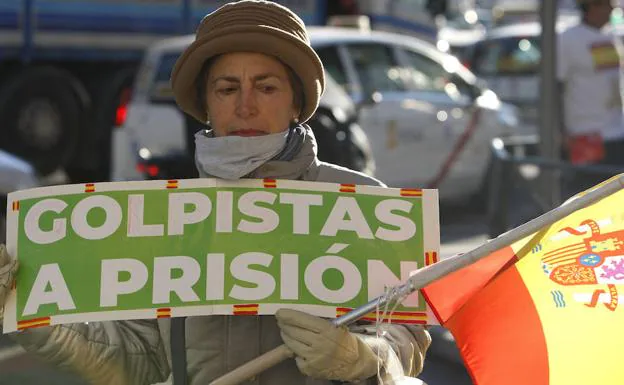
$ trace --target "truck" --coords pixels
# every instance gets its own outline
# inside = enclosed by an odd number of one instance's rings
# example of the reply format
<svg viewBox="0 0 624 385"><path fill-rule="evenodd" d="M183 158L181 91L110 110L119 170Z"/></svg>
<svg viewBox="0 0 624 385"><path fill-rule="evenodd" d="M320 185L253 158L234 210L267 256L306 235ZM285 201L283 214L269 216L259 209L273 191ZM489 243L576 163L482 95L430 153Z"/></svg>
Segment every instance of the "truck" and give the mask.
<svg viewBox="0 0 624 385"><path fill-rule="evenodd" d="M29 161L41 176L63 169L71 182L93 182L110 180L111 130L124 125L131 88L144 51L150 44L164 38L192 33L205 15L228 1L220 0L1 0L0 6L0 148ZM371 19L373 28L388 29L397 27L429 39L435 39L436 31L433 15L427 13L433 0L274 0L294 10L309 25L324 25L333 16L352 13L364 14Z"/></svg>

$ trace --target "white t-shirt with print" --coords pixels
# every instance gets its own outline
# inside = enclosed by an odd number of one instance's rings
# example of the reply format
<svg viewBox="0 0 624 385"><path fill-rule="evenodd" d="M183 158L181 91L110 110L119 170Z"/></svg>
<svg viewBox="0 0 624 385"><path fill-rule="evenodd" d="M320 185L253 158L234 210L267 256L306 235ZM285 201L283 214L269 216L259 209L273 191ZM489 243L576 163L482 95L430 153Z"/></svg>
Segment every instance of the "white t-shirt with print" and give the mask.
<svg viewBox="0 0 624 385"><path fill-rule="evenodd" d="M572 135L579 134L600 133L605 140L612 140L624 138L624 124L620 86L620 60L612 36L601 31L583 24L579 24L566 30L559 34L557 45L557 74L558 80L564 83L564 123L568 134Z"/></svg>

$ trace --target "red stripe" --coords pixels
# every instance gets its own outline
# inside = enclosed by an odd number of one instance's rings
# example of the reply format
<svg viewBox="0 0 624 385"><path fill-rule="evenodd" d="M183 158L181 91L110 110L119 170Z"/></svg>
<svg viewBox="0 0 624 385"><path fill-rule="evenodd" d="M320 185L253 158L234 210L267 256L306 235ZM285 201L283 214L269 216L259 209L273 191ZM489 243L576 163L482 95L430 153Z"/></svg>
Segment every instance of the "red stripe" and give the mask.
<svg viewBox="0 0 624 385"><path fill-rule="evenodd" d="M510 267L502 273L493 281L475 295L444 324L452 333L461 352L474 383L480 385L549 385L548 353L543 328L532 298L521 276L515 267Z"/></svg>
<svg viewBox="0 0 624 385"><path fill-rule="evenodd" d="M260 305L256 304L240 304L236 305L233 305L233 308L235 309L242 308L257 307Z"/></svg>

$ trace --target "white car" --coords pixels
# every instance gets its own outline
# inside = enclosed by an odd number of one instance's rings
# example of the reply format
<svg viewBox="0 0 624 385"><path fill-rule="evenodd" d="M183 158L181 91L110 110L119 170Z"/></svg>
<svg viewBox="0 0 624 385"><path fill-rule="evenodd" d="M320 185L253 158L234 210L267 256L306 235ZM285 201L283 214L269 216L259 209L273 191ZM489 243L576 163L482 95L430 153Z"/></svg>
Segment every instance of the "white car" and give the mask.
<svg viewBox="0 0 624 385"><path fill-rule="evenodd" d="M513 107L503 104L492 91L480 87L475 76L460 64L455 57L441 52L433 45L412 37L386 32L363 32L352 29L310 28L312 45L319 55L326 69L357 103L362 104L359 121L371 144L376 167L376 176L392 187L436 187L440 189L440 198L445 201L464 200L482 191L490 159L489 144L493 137L516 134L517 114Z"/></svg>
<svg viewBox="0 0 624 385"><path fill-rule="evenodd" d="M441 199L464 199L478 193L485 179L489 160L489 143L493 137L515 133L516 113L512 108L501 103L493 92L477 87L476 78L451 55L441 53L432 45L417 39L393 33L367 32L344 28L312 27L309 31L313 47L321 58L329 75L358 105L360 126L368 139L375 164L375 175L392 187L440 187ZM134 179L140 177L133 170L138 160L186 151L190 133L186 130L187 118L171 101L169 75L175 61L184 48L193 41L193 35L163 41L148 51L136 81L125 125L113 133L113 180Z"/></svg>

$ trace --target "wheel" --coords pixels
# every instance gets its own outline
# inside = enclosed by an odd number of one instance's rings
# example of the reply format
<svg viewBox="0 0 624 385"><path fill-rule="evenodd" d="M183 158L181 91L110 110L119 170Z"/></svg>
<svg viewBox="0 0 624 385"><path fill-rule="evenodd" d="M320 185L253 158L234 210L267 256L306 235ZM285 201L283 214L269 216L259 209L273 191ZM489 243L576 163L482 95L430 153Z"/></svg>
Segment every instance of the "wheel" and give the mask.
<svg viewBox="0 0 624 385"><path fill-rule="evenodd" d="M72 85L76 81L69 74L53 68L33 68L16 73L0 90L0 120L2 124L2 140L0 146L8 151L29 161L41 175L46 175L67 164L77 145L81 129L83 114L83 106Z"/></svg>

